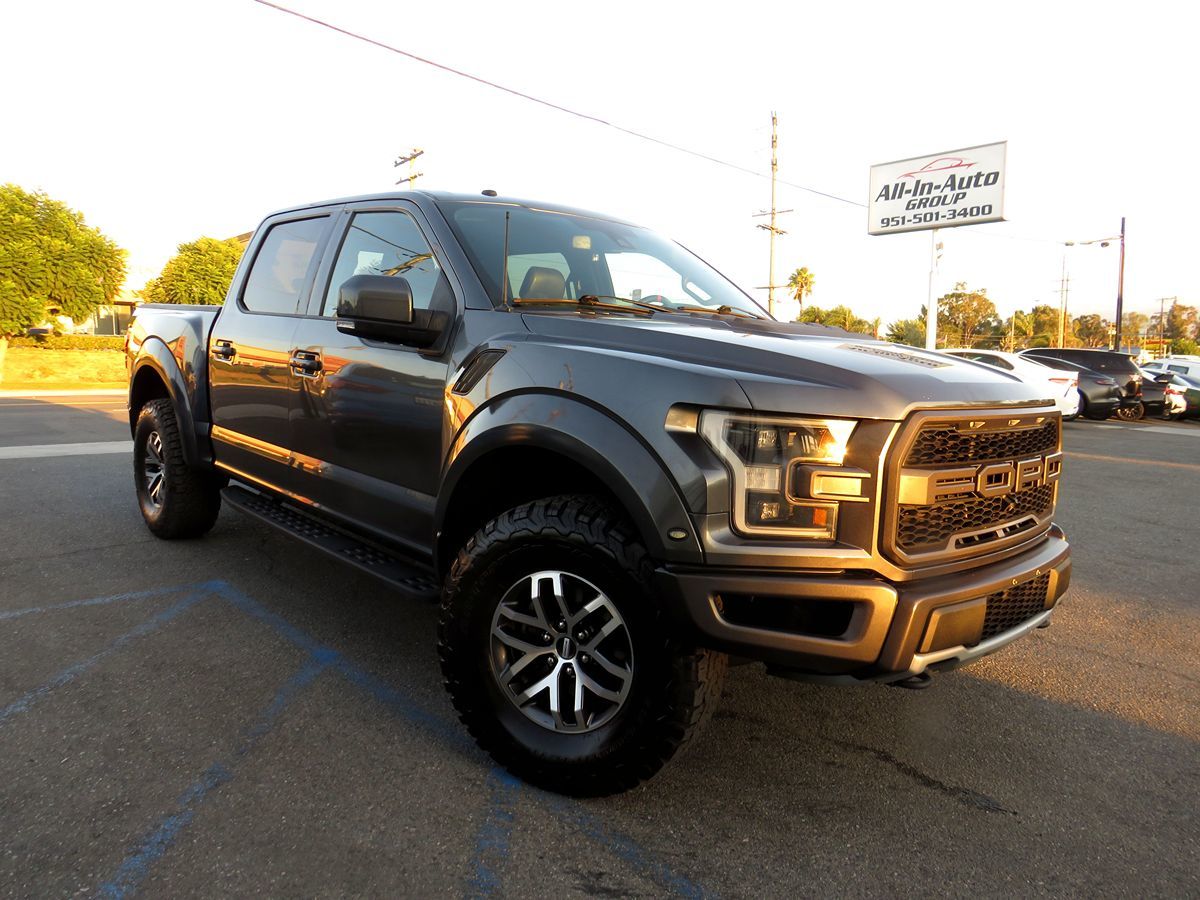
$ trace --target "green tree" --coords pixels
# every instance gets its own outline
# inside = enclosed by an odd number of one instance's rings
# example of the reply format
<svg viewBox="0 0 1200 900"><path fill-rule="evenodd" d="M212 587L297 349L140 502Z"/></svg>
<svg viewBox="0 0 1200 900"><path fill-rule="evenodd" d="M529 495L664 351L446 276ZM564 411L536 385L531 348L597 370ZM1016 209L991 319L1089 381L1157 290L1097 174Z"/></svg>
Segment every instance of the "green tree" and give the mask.
<svg viewBox="0 0 1200 900"><path fill-rule="evenodd" d="M815 276L805 267L795 269L789 278L787 285L791 290L794 297L798 302L802 309L804 297L811 294L815 284Z"/></svg>
<svg viewBox="0 0 1200 900"><path fill-rule="evenodd" d="M1109 323L1097 314L1087 314L1075 318L1073 322L1073 331L1075 336L1085 347L1098 348L1107 346L1109 335Z"/></svg>
<svg viewBox="0 0 1200 900"><path fill-rule="evenodd" d="M1142 335L1146 334L1150 320L1148 315L1138 312L1125 312L1122 317L1122 341L1137 345Z"/></svg>
<svg viewBox="0 0 1200 900"><path fill-rule="evenodd" d="M177 254L166 263L160 275L146 284L139 295L147 302L185 304L222 304L243 251L241 243L233 238L221 240L209 237L201 237L193 241L179 245Z"/></svg>
<svg viewBox="0 0 1200 900"><path fill-rule="evenodd" d="M925 320L921 319L904 319L890 323L887 329L886 339L891 342L924 348L926 339L926 333Z"/></svg>
<svg viewBox="0 0 1200 900"><path fill-rule="evenodd" d="M849 331L867 334L874 334L872 322L857 317L849 307L841 305L828 309L824 309L811 305L801 310L800 314L796 321L806 323L814 323L841 328Z"/></svg>
<svg viewBox="0 0 1200 900"><path fill-rule="evenodd" d="M1000 324L994 304L986 295L986 289L969 290L965 282L958 282L953 291L938 299L938 331L946 337L943 346L949 346L952 340L968 348L981 336L993 330Z"/></svg>
<svg viewBox="0 0 1200 900"><path fill-rule="evenodd" d="M1171 342L1170 349L1170 353L1178 355L1200 355L1200 344L1195 340L1187 338L1176 338Z"/></svg>
<svg viewBox="0 0 1200 900"><path fill-rule="evenodd" d="M87 226L82 214L40 192L28 192L13 184L0 185L0 342L42 322L51 311L81 321L92 315L97 306L113 301L126 275L126 253L96 228Z"/></svg>
<svg viewBox="0 0 1200 900"><path fill-rule="evenodd" d="M1031 309L1029 316L1032 321L1032 327L1027 346L1032 347L1050 347L1057 346L1060 310L1056 307L1046 304L1038 304Z"/></svg>
<svg viewBox="0 0 1200 900"><path fill-rule="evenodd" d="M1195 306L1182 305L1174 301L1166 314L1165 337L1172 340L1183 339L1196 339L1198 335L1198 312Z"/></svg>

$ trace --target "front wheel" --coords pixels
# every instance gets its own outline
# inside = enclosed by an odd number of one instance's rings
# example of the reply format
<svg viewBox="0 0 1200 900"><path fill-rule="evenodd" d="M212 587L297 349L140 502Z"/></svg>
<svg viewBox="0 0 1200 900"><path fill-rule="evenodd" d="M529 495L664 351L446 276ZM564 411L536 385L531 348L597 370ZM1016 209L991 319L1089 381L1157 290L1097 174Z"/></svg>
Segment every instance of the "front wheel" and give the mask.
<svg viewBox="0 0 1200 900"><path fill-rule="evenodd" d="M217 519L221 502L219 481L215 476L190 468L183 457L182 440L173 406L169 400L159 399L147 403L139 413L134 436L134 471L137 499L146 525L153 534L164 539L198 537L210 530Z"/></svg>
<svg viewBox="0 0 1200 900"><path fill-rule="evenodd" d="M447 578L439 626L439 650L445 682L460 717L480 746L515 774L546 789L579 796L598 796L626 790L653 775L686 744L710 715L718 700L727 664L725 654L694 648L678 640L650 586L651 564L624 519L592 497L559 496L516 507L487 523L458 555Z"/></svg>

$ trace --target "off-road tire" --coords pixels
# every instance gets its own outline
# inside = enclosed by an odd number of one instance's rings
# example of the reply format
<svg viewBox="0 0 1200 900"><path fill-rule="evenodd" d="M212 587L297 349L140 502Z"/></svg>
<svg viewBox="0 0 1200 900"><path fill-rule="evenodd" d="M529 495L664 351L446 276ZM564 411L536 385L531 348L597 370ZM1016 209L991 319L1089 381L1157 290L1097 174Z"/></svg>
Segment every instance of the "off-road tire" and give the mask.
<svg viewBox="0 0 1200 900"><path fill-rule="evenodd" d="M194 469L185 462L177 417L170 401L165 398L148 402L139 412L134 435L134 474L138 503L147 527L157 537L167 540L200 537L212 528L219 514L221 502L221 480L213 474ZM145 478L147 445L154 433L158 435L161 445L163 486L160 503L155 503L150 498Z"/></svg>
<svg viewBox="0 0 1200 900"><path fill-rule="evenodd" d="M481 748L520 778L549 790L576 796L602 796L626 790L651 777L695 736L717 705L727 666L726 654L697 648L680 639L651 587L652 565L625 518L593 497L557 496L517 506L492 519L470 538L452 565L444 585L438 633L438 650L446 686L459 716ZM489 644L494 613L504 594L522 577L548 569L560 569L583 577L606 593L624 618L633 647L634 673L628 696L612 720L587 733L568 734L549 729L527 719L502 692L492 671Z"/></svg>

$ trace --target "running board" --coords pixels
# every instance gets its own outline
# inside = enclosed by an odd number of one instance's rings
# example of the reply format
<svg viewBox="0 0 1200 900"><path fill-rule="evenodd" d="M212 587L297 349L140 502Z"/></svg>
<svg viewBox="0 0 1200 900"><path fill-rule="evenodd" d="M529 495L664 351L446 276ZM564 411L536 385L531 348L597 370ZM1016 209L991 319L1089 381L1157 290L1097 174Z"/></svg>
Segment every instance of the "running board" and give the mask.
<svg viewBox="0 0 1200 900"><path fill-rule="evenodd" d="M439 596L439 586L433 573L420 565L365 541L291 505L241 487L231 485L222 491L223 500L234 508L283 532L381 579L400 592L411 597L434 600Z"/></svg>

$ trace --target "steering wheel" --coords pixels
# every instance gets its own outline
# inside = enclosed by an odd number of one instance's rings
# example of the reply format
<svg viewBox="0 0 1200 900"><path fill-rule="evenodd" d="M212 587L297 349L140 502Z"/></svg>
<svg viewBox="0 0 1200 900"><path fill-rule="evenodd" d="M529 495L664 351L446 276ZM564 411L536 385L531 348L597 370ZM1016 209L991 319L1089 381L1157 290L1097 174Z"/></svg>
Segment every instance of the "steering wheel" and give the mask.
<svg viewBox="0 0 1200 900"><path fill-rule="evenodd" d="M652 294L650 295L643 295L639 300L639 302L650 303L657 303L657 304L669 307L672 305L670 300L662 294Z"/></svg>

